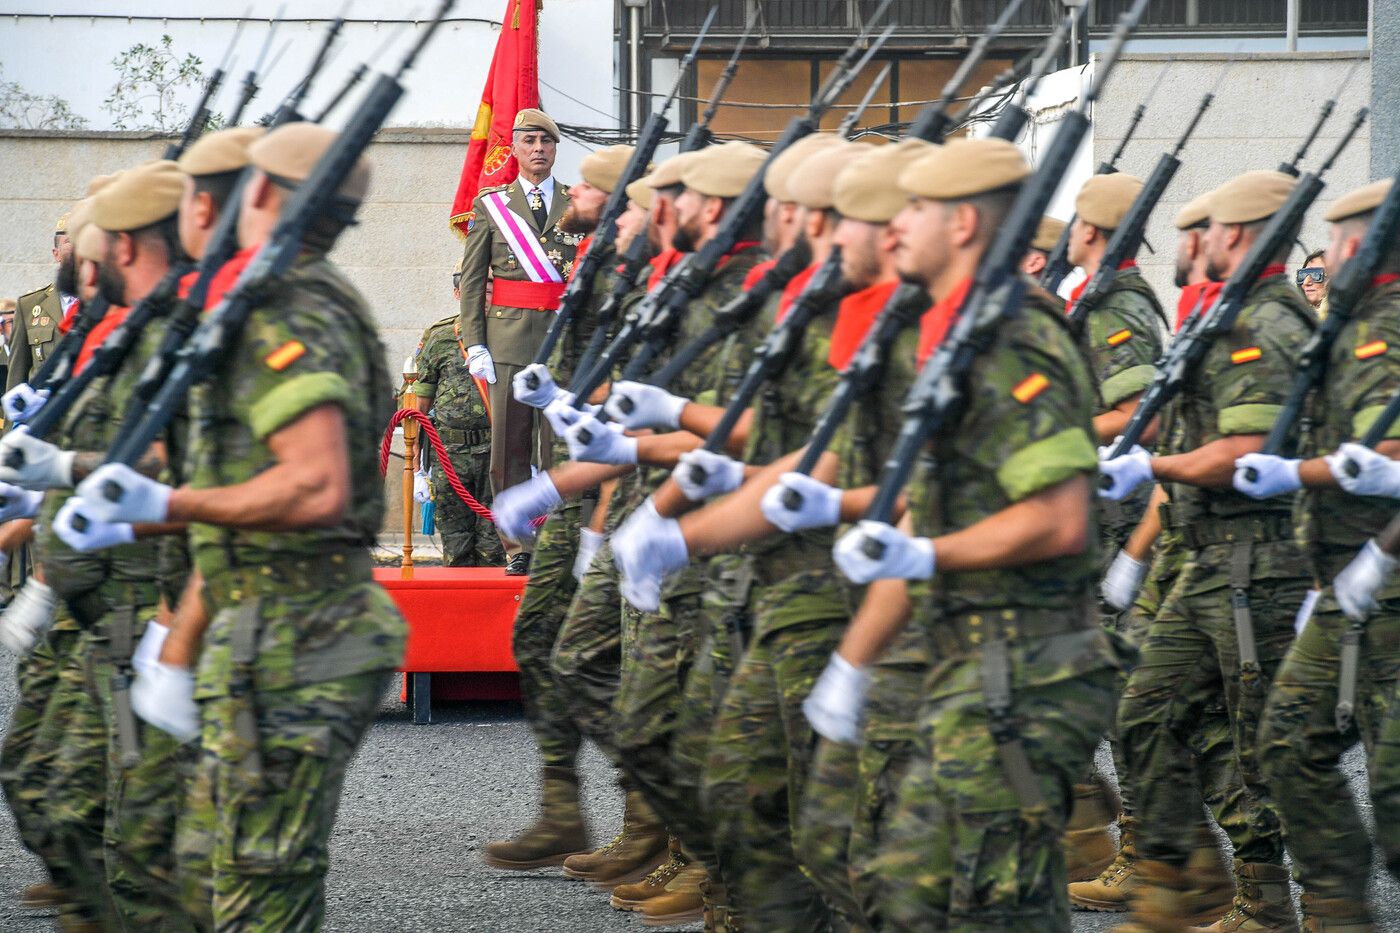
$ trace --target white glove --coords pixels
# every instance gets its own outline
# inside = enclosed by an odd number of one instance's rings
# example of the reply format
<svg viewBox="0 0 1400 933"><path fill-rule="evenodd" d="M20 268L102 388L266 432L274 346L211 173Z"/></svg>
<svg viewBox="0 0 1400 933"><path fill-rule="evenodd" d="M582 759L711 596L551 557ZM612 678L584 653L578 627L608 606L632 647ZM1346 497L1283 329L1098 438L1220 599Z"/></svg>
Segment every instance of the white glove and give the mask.
<svg viewBox="0 0 1400 933"><path fill-rule="evenodd" d="M849 745L859 744L865 702L871 679L870 674L864 669L853 666L838 654L833 653L827 665L802 705L803 712L815 731L828 740Z"/></svg>
<svg viewBox="0 0 1400 933"><path fill-rule="evenodd" d="M44 492L26 490L18 486L0 483L0 523L22 518L30 518L37 514L44 497Z"/></svg>
<svg viewBox="0 0 1400 933"><path fill-rule="evenodd" d="M1134 603L1140 590L1149 565L1134 558L1124 551L1120 550L1111 564L1101 584L1101 595L1104 601L1114 608L1120 610L1126 610Z"/></svg>
<svg viewBox="0 0 1400 933"><path fill-rule="evenodd" d="M621 381L613 384L608 398L602 407L611 419L631 430L649 428L667 430L678 429L681 414L688 400L655 386L633 381Z"/></svg>
<svg viewBox="0 0 1400 933"><path fill-rule="evenodd" d="M413 497L418 503L428 502L431 498L431 491L428 471L422 470L415 471L413 485Z"/></svg>
<svg viewBox="0 0 1400 933"><path fill-rule="evenodd" d="M1134 445L1129 452L1117 458L1100 460L1099 467L1100 474L1112 480L1110 486L1098 488L1098 495L1116 501L1124 498L1140 485L1153 479L1153 474L1150 454L1139 445ZM1109 448L1100 448L1100 458L1104 456Z"/></svg>
<svg viewBox="0 0 1400 933"><path fill-rule="evenodd" d="M1288 459L1278 456L1259 453L1249 453L1237 459L1232 484L1237 491L1256 499L1265 499L1294 492L1303 487L1299 471L1301 461L1297 459ZM1254 474L1254 480L1248 478L1251 470Z"/></svg>
<svg viewBox="0 0 1400 933"><path fill-rule="evenodd" d="M466 366L473 377L482 379L491 384L496 384L496 375L493 359L488 349L482 345L471 345L466 352Z"/></svg>
<svg viewBox="0 0 1400 933"><path fill-rule="evenodd" d="M1351 620L1362 621L1377 608L1375 593L1383 587L1397 563L1397 559L1387 554L1371 538L1362 548L1351 562L1333 580L1334 595L1341 609Z"/></svg>
<svg viewBox="0 0 1400 933"><path fill-rule="evenodd" d="M536 518L545 514L562 499L547 472L541 472L528 480L506 489L495 496L492 507L493 517L499 533L510 540L518 542L532 540L537 532L531 522Z"/></svg>
<svg viewBox="0 0 1400 933"><path fill-rule="evenodd" d="M145 671L140 671L132 685L130 697L133 710L141 719L173 736L182 743L194 740L200 733L200 711L193 697L195 682L191 670L157 661Z"/></svg>
<svg viewBox="0 0 1400 933"><path fill-rule="evenodd" d="M686 498L694 502L699 502L737 489L744 482L744 464L725 455L710 452L700 448L680 455L677 466L671 474ZM696 471L700 474L697 482Z"/></svg>
<svg viewBox="0 0 1400 933"><path fill-rule="evenodd" d="M153 666L159 662L159 657L164 643L170 632L168 627L152 619L147 624L142 636L133 653L132 660L132 667L139 674L144 674Z"/></svg>
<svg viewBox="0 0 1400 933"><path fill-rule="evenodd" d="M622 426L614 422L604 424L591 414L583 414L563 432L571 460L617 465L637 464L638 438L622 435Z"/></svg>
<svg viewBox="0 0 1400 933"><path fill-rule="evenodd" d="M66 488L72 486L71 467L76 452L62 450L51 443L31 437L26 426L20 425L0 439L0 481L14 484L30 490L42 490L59 487ZM19 464L12 467L9 462L18 455Z"/></svg>
<svg viewBox="0 0 1400 933"><path fill-rule="evenodd" d="M842 490L816 480L805 474L794 472L781 474L776 484L764 493L759 505L764 517L779 529L790 533L812 528L835 526L840 520ZM796 509L789 508L788 500L794 496L798 499Z"/></svg>
<svg viewBox="0 0 1400 933"><path fill-rule="evenodd" d="M576 580L581 581L603 543L606 539L606 535L589 528L582 528L580 532L580 540L573 568L573 574Z"/></svg>
<svg viewBox="0 0 1400 933"><path fill-rule="evenodd" d="M683 568L689 561L689 551L676 519L661 518L652 499L648 498L612 535L612 553L621 576L620 590L625 599L637 609L646 612L655 612L659 607L661 586L667 574Z"/></svg>
<svg viewBox="0 0 1400 933"><path fill-rule="evenodd" d="M534 408L542 409L566 391L558 387L545 364L533 363L514 375L512 382L513 394L517 401ZM537 381L536 388L530 388L529 382L532 375Z"/></svg>
<svg viewBox="0 0 1400 933"><path fill-rule="evenodd" d="M833 549L833 556L838 567L848 579L857 584L865 584L877 579L928 579L933 575L936 563L933 542L930 538L909 536L889 524L870 520L863 520L838 540ZM869 540L878 541L884 548L877 559L866 554L865 549Z"/></svg>
<svg viewBox="0 0 1400 933"><path fill-rule="evenodd" d="M89 552L131 543L135 540L134 525L124 522L109 523L89 516L86 500L78 496L73 496L63 505L55 517L53 527L57 536L76 551ZM77 518L81 519L82 530L74 526Z"/></svg>
<svg viewBox="0 0 1400 933"><path fill-rule="evenodd" d="M1400 498L1400 463L1363 445L1355 443L1345 443L1334 453L1325 458L1331 472L1343 489L1352 495ZM1348 471L1349 462L1360 468L1358 474L1353 477Z"/></svg>
<svg viewBox="0 0 1400 933"><path fill-rule="evenodd" d="M579 408L573 407L574 394L562 390L554 400L545 406L543 413L556 435L562 436L568 428L586 414L595 414L601 410L601 406L585 404Z"/></svg>
<svg viewBox="0 0 1400 933"><path fill-rule="evenodd" d="M0 615L0 643L17 655L25 656L54 623L58 598L54 590L35 577L31 577Z"/></svg>
<svg viewBox="0 0 1400 933"><path fill-rule="evenodd" d="M77 493L83 500L82 512L87 518L109 523L158 523L166 521L169 499L173 491L171 487L141 474L124 464L110 463L101 466L78 485Z"/></svg>
<svg viewBox="0 0 1400 933"><path fill-rule="evenodd" d="M0 405L6 418L15 424L19 424L34 416L43 406L50 396L50 389L36 390L26 383L20 383L0 397Z"/></svg>

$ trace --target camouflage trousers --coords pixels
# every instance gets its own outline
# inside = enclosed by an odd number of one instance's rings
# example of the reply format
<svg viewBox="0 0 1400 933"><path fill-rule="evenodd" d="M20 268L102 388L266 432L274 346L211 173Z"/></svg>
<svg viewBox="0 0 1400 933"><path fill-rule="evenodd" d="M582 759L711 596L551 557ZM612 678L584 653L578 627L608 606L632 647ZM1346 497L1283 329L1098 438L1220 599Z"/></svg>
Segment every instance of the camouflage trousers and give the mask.
<svg viewBox="0 0 1400 933"><path fill-rule="evenodd" d="M513 652L519 671L525 714L546 767L574 768L581 740L580 734L572 718L568 702L551 669L551 653L576 591L573 567L579 540L580 505L575 500L556 507L540 530L531 564L530 576L514 623Z"/></svg>
<svg viewBox="0 0 1400 933"><path fill-rule="evenodd" d="M1206 711L1224 701L1244 796L1236 801L1250 827L1236 844L1236 857L1250 863L1281 863L1283 850L1280 825L1258 766L1257 737L1270 683L1293 637L1294 617L1308 590L1308 579L1270 571L1288 542L1254 546L1253 578L1247 592L1260 671L1257 675L1242 678L1230 587L1223 580L1222 567L1228 567L1232 545L1220 544L1189 552L1184 567L1152 623L1120 703L1118 724L1124 762L1141 820L1138 847L1141 857L1184 866L1192 847L1197 781L1193 752L1198 725Z"/></svg>
<svg viewBox="0 0 1400 933"><path fill-rule="evenodd" d="M1105 667L1039 686L1014 686L1010 711L1047 810L1037 816L1024 813L1001 764L982 692L963 692L925 702L917 752L903 781L878 855L868 869L880 878L880 929L919 930L1037 931L1069 929L1066 868L1059 840L1070 810L1069 787L1081 777L1110 721L1118 677L1117 670ZM942 662L936 670L941 682L980 682L980 659Z"/></svg>
<svg viewBox="0 0 1400 933"><path fill-rule="evenodd" d="M324 880L328 865L328 844L348 766L373 721L391 671L365 673L278 691L256 691L250 698L255 707L260 773L244 770L248 746L238 738L237 719L249 698L218 697L201 701L202 747L181 815L175 848L188 912L204 928L225 931L314 931L323 927L325 903Z"/></svg>
<svg viewBox="0 0 1400 933"><path fill-rule="evenodd" d="M1367 876L1359 867L1369 864L1372 845L1339 765L1342 754L1360 738L1368 754L1378 838L1392 873L1400 872L1400 731L1395 693L1400 673L1400 599L1390 599L1366 622L1361 642L1353 722L1346 731L1339 731L1335 719L1340 667L1340 644L1351 623L1340 611L1330 590L1325 590L1310 621L1292 645L1274 679L1259 738L1259 756L1264 775L1284 823L1297 881L1314 897L1365 904Z"/></svg>
<svg viewBox="0 0 1400 933"><path fill-rule="evenodd" d="M619 764L612 715L619 683L625 613L635 613L621 597L617 570L609 544L605 540L581 580L557 634L550 657L550 668L575 728L595 741L614 764Z"/></svg>
<svg viewBox="0 0 1400 933"><path fill-rule="evenodd" d="M810 931L830 924L830 911L800 863L796 845L803 795L817 737L800 708L828 661L851 614L845 591L830 569L802 573L754 591L755 635L734 673L713 730L703 788L714 823L714 836L723 878L737 892L746 916L758 929ZM783 614L797 610L804 618L793 623Z"/></svg>
<svg viewBox="0 0 1400 933"><path fill-rule="evenodd" d="M452 489L440 465L433 470L432 485L436 529L441 541L445 566L501 566L505 560L505 550L493 522L471 510ZM467 489L482 505L490 507L492 500L490 473L489 444L480 450L450 449L450 457L454 469Z"/></svg>

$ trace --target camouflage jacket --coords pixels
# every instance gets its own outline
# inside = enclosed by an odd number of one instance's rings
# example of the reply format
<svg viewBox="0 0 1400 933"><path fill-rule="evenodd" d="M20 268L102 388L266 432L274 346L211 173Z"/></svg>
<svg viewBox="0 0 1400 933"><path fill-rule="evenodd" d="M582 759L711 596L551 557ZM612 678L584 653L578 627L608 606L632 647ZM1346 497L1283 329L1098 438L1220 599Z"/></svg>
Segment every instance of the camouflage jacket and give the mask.
<svg viewBox="0 0 1400 933"><path fill-rule="evenodd" d="M421 338L416 356L417 380L413 386L416 396L432 401L431 418L437 430L462 434L461 439L443 437L449 448L464 446L490 450L490 423L485 402L478 387L464 364L464 350L457 335L458 319L450 316L429 326Z"/></svg>
<svg viewBox="0 0 1400 933"><path fill-rule="evenodd" d="M1119 271L1111 287L1086 317L1082 338L1086 353L1091 362L1100 398L1098 412L1102 413L1145 390L1154 375L1154 364L1161 355L1167 323L1159 302L1150 287L1135 268Z"/></svg>
<svg viewBox="0 0 1400 933"><path fill-rule="evenodd" d="M612 290L618 274L617 270L618 258L614 250L608 248L595 275L588 304L573 321L573 325L559 342L549 362L550 371L557 385L566 386L574 379L576 364L593 338L598 321L597 316ZM618 308L615 314L610 330L615 330L623 315L623 308Z"/></svg>

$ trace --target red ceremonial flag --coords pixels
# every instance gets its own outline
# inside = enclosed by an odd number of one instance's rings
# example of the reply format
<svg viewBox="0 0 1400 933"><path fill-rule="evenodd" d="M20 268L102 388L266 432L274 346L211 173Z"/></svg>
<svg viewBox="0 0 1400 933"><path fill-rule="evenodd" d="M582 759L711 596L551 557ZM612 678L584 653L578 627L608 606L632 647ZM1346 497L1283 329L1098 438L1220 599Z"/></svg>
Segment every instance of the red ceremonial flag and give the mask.
<svg viewBox="0 0 1400 933"><path fill-rule="evenodd" d="M519 168L511 152L513 122L518 110L539 107L537 26L541 0L507 0L503 24L473 127L459 186L453 202L450 222L460 235L466 235L474 218L472 207L479 188L508 184L516 178Z"/></svg>

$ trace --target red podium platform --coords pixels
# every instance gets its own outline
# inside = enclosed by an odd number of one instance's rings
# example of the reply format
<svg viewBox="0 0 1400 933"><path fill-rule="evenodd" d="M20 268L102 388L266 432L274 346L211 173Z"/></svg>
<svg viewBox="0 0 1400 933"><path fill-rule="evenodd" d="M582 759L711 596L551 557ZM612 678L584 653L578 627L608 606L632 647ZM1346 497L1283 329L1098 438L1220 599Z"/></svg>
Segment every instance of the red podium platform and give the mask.
<svg viewBox="0 0 1400 933"><path fill-rule="evenodd" d="M408 622L408 638L402 670L405 674L404 700L411 706L415 723L430 722L434 674L452 674L451 684L464 688L454 692L453 698L501 699L518 696L517 668L513 660L512 643L513 624L528 577L506 575L502 568L415 567L407 579L399 567L376 568L375 578L391 595Z"/></svg>

